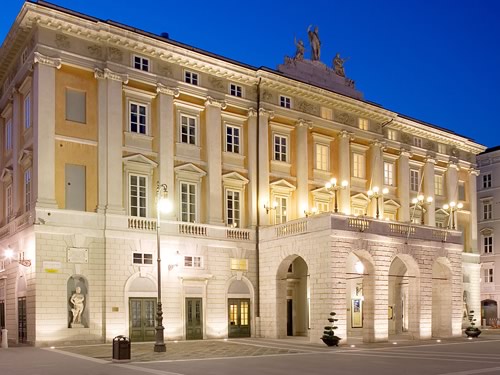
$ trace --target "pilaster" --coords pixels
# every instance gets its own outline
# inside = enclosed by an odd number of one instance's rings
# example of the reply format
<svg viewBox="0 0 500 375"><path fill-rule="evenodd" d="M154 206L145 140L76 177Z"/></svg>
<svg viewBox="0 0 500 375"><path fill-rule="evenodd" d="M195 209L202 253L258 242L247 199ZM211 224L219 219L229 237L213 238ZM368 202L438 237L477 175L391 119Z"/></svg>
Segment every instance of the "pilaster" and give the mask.
<svg viewBox="0 0 500 375"><path fill-rule="evenodd" d="M397 165L398 166L397 181L397 193L400 203L398 218L401 222L410 222L410 213L409 172L409 160L411 153L404 149L400 149L399 159Z"/></svg>
<svg viewBox="0 0 500 375"><path fill-rule="evenodd" d="M308 152L307 148L308 138L308 128L311 124L303 119L299 119L296 124L296 163L297 191L296 202L297 216L300 217L305 216L304 207L309 207L308 186Z"/></svg>
<svg viewBox="0 0 500 375"><path fill-rule="evenodd" d="M21 149L20 138L21 140L21 134L24 128L23 126L21 117L22 109L21 103L22 99L20 94L17 90L13 90L12 93L13 106L12 115L12 150L13 154L12 161L13 168L12 197L12 204L14 216L18 216L24 211L23 206L23 173L22 166L18 163L18 159Z"/></svg>
<svg viewBox="0 0 500 375"><path fill-rule="evenodd" d="M469 227L470 239L470 251L474 253L479 253L478 245L477 210L477 176L479 176L479 170L472 168L468 169L468 179L469 205L470 217L469 221L470 229Z"/></svg>
<svg viewBox="0 0 500 375"><path fill-rule="evenodd" d="M255 227L257 224L257 211L259 202L257 196L257 175L258 171L257 164L257 150L256 146L258 141L257 138L257 111L253 108L248 109L248 121L247 119L248 129L248 171L249 180L248 187L248 196L247 200L250 214L249 221L251 227Z"/></svg>
<svg viewBox="0 0 500 375"><path fill-rule="evenodd" d="M269 120L274 117L274 112L261 108L259 110L259 121L258 144L259 149L258 154L259 195L258 200L260 216L259 220L261 225L269 225L270 221L269 215L264 208L264 204L270 204L269 187Z"/></svg>
<svg viewBox="0 0 500 375"><path fill-rule="evenodd" d="M424 220L425 224L431 226L435 226L435 199L434 178L435 172L434 168L436 161L433 157L428 156L425 161L424 170L423 192L426 199L431 196L432 201L426 205L426 211L424 216Z"/></svg>
<svg viewBox="0 0 500 375"><path fill-rule="evenodd" d="M340 212L348 215L351 213L350 190L351 181L350 176L351 171L350 166L350 158L351 155L350 150L350 142L354 139L351 133L344 130L338 133L338 139L339 143L338 150L338 164L339 172L338 181L344 181L344 180L349 182L348 186L344 189L339 190L339 206Z"/></svg>
<svg viewBox="0 0 500 375"><path fill-rule="evenodd" d="M381 142L377 140L371 142L370 149L370 169L371 175L370 188L377 186L382 192L383 186L383 161L382 152L385 145ZM377 198L372 197L370 207L370 215L374 217L376 216L377 206ZM383 217L383 209L379 207L381 214L382 219Z"/></svg>

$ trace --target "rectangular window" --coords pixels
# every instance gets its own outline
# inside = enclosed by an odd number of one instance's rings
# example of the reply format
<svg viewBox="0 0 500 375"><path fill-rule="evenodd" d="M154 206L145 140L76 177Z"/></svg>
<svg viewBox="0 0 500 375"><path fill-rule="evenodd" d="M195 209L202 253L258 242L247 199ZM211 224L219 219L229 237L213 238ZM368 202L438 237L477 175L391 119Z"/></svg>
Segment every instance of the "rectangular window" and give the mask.
<svg viewBox="0 0 500 375"><path fill-rule="evenodd" d="M24 194L25 212L27 212L31 210L31 177L32 179L31 172L31 168L30 168L25 171L24 176Z"/></svg>
<svg viewBox="0 0 500 375"><path fill-rule="evenodd" d="M329 169L329 154L330 154L328 146L323 144L316 144L316 168L317 170L328 171Z"/></svg>
<svg viewBox="0 0 500 375"><path fill-rule="evenodd" d="M24 121L24 128L28 130L31 126L31 97L29 93L25 96L23 105Z"/></svg>
<svg viewBox="0 0 500 375"><path fill-rule="evenodd" d="M369 128L369 124L367 119L362 118L358 118L358 125L359 129L364 130L368 130Z"/></svg>
<svg viewBox="0 0 500 375"><path fill-rule="evenodd" d="M280 95L280 105L281 107L290 109L291 107L291 98L286 96Z"/></svg>
<svg viewBox="0 0 500 375"><path fill-rule="evenodd" d="M196 129L197 119L194 117L183 115L181 115L181 143L189 144L192 145L196 145Z"/></svg>
<svg viewBox="0 0 500 375"><path fill-rule="evenodd" d="M384 184L389 186L393 186L394 184L394 163L388 162L384 162Z"/></svg>
<svg viewBox="0 0 500 375"><path fill-rule="evenodd" d="M323 107L321 107L321 118L328 120L333 120L333 110L329 108Z"/></svg>
<svg viewBox="0 0 500 375"><path fill-rule="evenodd" d="M240 227L240 192L232 190L226 190L226 208L227 224L237 226L235 227Z"/></svg>
<svg viewBox="0 0 500 375"><path fill-rule="evenodd" d="M153 254L149 253L133 253L133 264L137 264L152 265L153 263Z"/></svg>
<svg viewBox="0 0 500 375"><path fill-rule="evenodd" d="M365 159L364 155L356 153L353 153L353 176L359 178L365 178L365 169L366 171L365 163Z"/></svg>
<svg viewBox="0 0 500 375"><path fill-rule="evenodd" d="M445 144L439 143L438 144L438 153L445 154L446 154L447 150L447 148Z"/></svg>
<svg viewBox="0 0 500 375"><path fill-rule="evenodd" d="M237 97L242 97L242 87L238 85L231 83L230 86L230 95Z"/></svg>
<svg viewBox="0 0 500 375"><path fill-rule="evenodd" d="M130 174L129 179L129 208L130 216L143 217L147 217L147 191L146 176Z"/></svg>
<svg viewBox="0 0 500 375"><path fill-rule="evenodd" d="M248 269L248 259L230 258L230 269L232 270L247 271Z"/></svg>
<svg viewBox="0 0 500 375"><path fill-rule="evenodd" d="M484 236L483 239L483 249L484 253L489 254L493 253L493 237L491 236Z"/></svg>
<svg viewBox="0 0 500 375"><path fill-rule="evenodd" d="M12 184L11 184L7 186L6 191L5 200L6 198L6 206L5 204L6 210L6 215L7 219L10 219L13 215L13 199L12 188Z"/></svg>
<svg viewBox="0 0 500 375"><path fill-rule="evenodd" d="M397 131L393 129L387 129L387 138L390 140L396 141L397 139Z"/></svg>
<svg viewBox="0 0 500 375"><path fill-rule="evenodd" d="M491 201L486 201L488 202L483 202L483 220L488 220L492 219L492 205Z"/></svg>
<svg viewBox="0 0 500 375"><path fill-rule="evenodd" d="M418 137L414 137L413 140L413 145L420 148L422 147L422 139Z"/></svg>
<svg viewBox="0 0 500 375"><path fill-rule="evenodd" d="M315 207L317 208L317 212L320 213L324 212L328 212L330 211L330 207L328 202L318 201L315 202Z"/></svg>
<svg viewBox="0 0 500 375"><path fill-rule="evenodd" d="M184 267L189 268L202 268L202 257L198 256L184 256Z"/></svg>
<svg viewBox="0 0 500 375"><path fill-rule="evenodd" d="M241 131L240 127L230 125L226 125L226 151L228 152L240 154L240 132Z"/></svg>
<svg viewBox="0 0 500 375"><path fill-rule="evenodd" d="M482 187L485 188L491 188L492 184L492 177L491 173L487 173L482 176Z"/></svg>
<svg viewBox="0 0 500 375"><path fill-rule="evenodd" d="M6 124L5 127L5 150L8 151L12 150L12 121L13 120L9 119Z"/></svg>
<svg viewBox="0 0 500 375"><path fill-rule="evenodd" d="M458 184L458 200L461 201L465 201L466 199L465 186L465 182L463 181L459 181Z"/></svg>
<svg viewBox="0 0 500 375"><path fill-rule="evenodd" d="M285 136L279 135L275 135L274 138L274 160L285 162L287 162L287 137Z"/></svg>
<svg viewBox="0 0 500 375"><path fill-rule="evenodd" d="M151 71L150 70L150 63L149 59L139 56L134 56L133 59L134 68L140 70L147 72Z"/></svg>
<svg viewBox="0 0 500 375"><path fill-rule="evenodd" d="M130 103L129 110L129 114L130 132L141 134L147 134L147 105L131 102Z"/></svg>
<svg viewBox="0 0 500 375"><path fill-rule="evenodd" d="M189 71L186 70L184 73L184 82L189 83L187 84L198 85L199 83L199 77L198 73L193 72Z"/></svg>
<svg viewBox="0 0 500 375"><path fill-rule="evenodd" d="M5 301L1 300L3 301L0 301L0 327L1 329L5 329L5 325L6 321L5 316Z"/></svg>
<svg viewBox="0 0 500 375"><path fill-rule="evenodd" d="M275 201L277 202L276 211L275 209L276 215L275 220L275 224L279 224L286 223L287 221L287 213L288 199L285 197L276 197Z"/></svg>
<svg viewBox="0 0 500 375"><path fill-rule="evenodd" d="M183 182L180 184L181 188L181 221L186 222L196 222L196 185L191 183L185 183Z"/></svg>
<svg viewBox="0 0 500 375"><path fill-rule="evenodd" d="M86 92L66 89L66 120L81 123L86 123Z"/></svg>
<svg viewBox="0 0 500 375"><path fill-rule="evenodd" d="M414 169L411 169L410 172L410 190L418 192L419 190L419 184L420 180L419 175L419 171Z"/></svg>
<svg viewBox="0 0 500 375"><path fill-rule="evenodd" d="M435 195L444 195L444 188L443 183L444 179L442 175L435 175L434 178L434 185Z"/></svg>
<svg viewBox="0 0 500 375"><path fill-rule="evenodd" d="M487 283L493 283L494 281L494 272L493 268L486 268L483 270L484 274L484 282Z"/></svg>

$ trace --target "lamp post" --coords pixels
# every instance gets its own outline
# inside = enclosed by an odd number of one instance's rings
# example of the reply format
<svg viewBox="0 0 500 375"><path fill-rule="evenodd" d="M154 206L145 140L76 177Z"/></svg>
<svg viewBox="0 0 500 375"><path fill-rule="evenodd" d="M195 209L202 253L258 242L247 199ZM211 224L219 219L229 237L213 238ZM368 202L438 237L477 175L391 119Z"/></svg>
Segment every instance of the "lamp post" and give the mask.
<svg viewBox="0 0 500 375"><path fill-rule="evenodd" d="M344 180L343 180L339 186L337 183L337 179L333 177L330 181L325 184L325 189L330 192L332 192L333 190L334 196L334 212L337 213L338 211L338 199L337 195L339 190L344 189L346 189L348 185L348 181Z"/></svg>
<svg viewBox="0 0 500 375"><path fill-rule="evenodd" d="M424 225L424 206L430 205L433 201L433 197L429 196L426 198L422 195L418 195L417 197L412 199L412 204L413 204L421 210L421 225Z"/></svg>
<svg viewBox="0 0 500 375"><path fill-rule="evenodd" d="M374 186L371 190L368 190L367 194L369 198L373 198L372 197L376 199L376 218L378 219L380 215L379 206L379 198L388 193L388 189L387 188L383 188L381 192L378 186Z"/></svg>
<svg viewBox="0 0 500 375"><path fill-rule="evenodd" d="M453 230L457 229L455 228L456 224L454 218L455 212L463 208L463 205L460 201L458 204L452 201L448 204L443 205L444 210L449 212L450 218L449 226L451 226L451 229Z"/></svg>
<svg viewBox="0 0 500 375"><path fill-rule="evenodd" d="M157 280L158 284L157 291L157 324L155 328L156 330L156 340L154 346L154 352L166 352L166 345L164 341L164 334L163 317L161 297L161 262L160 239L160 211L167 211L168 207L167 192L168 194L167 185L165 184L161 184L157 181L157 219L156 223L157 259Z"/></svg>

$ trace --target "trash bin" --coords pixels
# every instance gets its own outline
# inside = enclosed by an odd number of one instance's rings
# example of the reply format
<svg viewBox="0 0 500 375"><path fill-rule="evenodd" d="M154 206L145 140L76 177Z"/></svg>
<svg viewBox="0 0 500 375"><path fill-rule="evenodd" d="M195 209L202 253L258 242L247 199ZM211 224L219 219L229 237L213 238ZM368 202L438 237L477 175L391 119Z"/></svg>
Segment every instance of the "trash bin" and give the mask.
<svg viewBox="0 0 500 375"><path fill-rule="evenodd" d="M129 338L120 334L113 339L113 344L112 357L113 361L129 361L131 358L131 343Z"/></svg>

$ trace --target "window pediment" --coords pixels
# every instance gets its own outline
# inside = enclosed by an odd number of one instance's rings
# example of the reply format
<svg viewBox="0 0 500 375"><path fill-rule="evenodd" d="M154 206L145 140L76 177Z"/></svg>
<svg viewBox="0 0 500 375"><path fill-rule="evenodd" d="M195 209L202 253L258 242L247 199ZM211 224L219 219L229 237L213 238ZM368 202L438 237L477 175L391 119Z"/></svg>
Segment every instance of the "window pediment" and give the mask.
<svg viewBox="0 0 500 375"><path fill-rule="evenodd" d="M19 158L18 159L18 164L19 164L25 169L32 165L32 158L33 152L30 150L23 150Z"/></svg>
<svg viewBox="0 0 500 375"><path fill-rule="evenodd" d="M296 188L296 187L284 179L281 179L274 182L270 183L270 187L273 192L276 193L280 193L289 195L290 194L297 189Z"/></svg>
<svg viewBox="0 0 500 375"><path fill-rule="evenodd" d="M130 155L122 158L122 163L123 161L125 171L128 172L144 173L145 174L152 175L153 169L157 167L159 164L141 154L133 154L135 155Z"/></svg>
<svg viewBox="0 0 500 375"><path fill-rule="evenodd" d="M202 178L208 174L203 170L192 163L188 163L175 167L174 169L177 179L180 179L189 181L200 182Z"/></svg>
<svg viewBox="0 0 500 375"><path fill-rule="evenodd" d="M491 236L494 232L492 228L484 228L480 230L480 233L484 236Z"/></svg>
<svg viewBox="0 0 500 375"><path fill-rule="evenodd" d="M4 168L0 177L1 181L5 183L11 183L12 181L13 175L13 171L11 168L5 167L7 168Z"/></svg>
<svg viewBox="0 0 500 375"><path fill-rule="evenodd" d="M351 197L351 202L359 204L366 204L370 202L370 200L366 195L362 193L359 193L352 196Z"/></svg>
<svg viewBox="0 0 500 375"><path fill-rule="evenodd" d="M222 176L223 181L224 185L228 187L232 187L241 189L245 187L244 186L248 184L249 180L240 174L236 172L231 172Z"/></svg>

